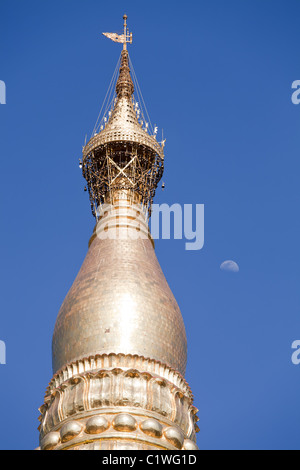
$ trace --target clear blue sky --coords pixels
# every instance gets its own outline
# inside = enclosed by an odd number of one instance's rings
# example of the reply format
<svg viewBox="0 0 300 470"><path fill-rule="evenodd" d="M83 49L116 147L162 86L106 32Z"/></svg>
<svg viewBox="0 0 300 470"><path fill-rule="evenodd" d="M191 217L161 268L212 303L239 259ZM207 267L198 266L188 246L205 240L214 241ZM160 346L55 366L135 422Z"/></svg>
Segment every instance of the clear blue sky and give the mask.
<svg viewBox="0 0 300 470"><path fill-rule="evenodd" d="M38 410L51 375L51 338L58 310L82 263L94 224L78 163L85 135L92 130L120 52L120 46L101 36L101 31L121 31L124 11L135 37L130 53L152 121L162 128L167 139L165 176L166 191L158 191L155 203L205 204L205 247L199 252L185 252L184 241L156 241L156 253L181 309L188 334L189 356L187 375L199 412L201 432L197 442L201 449L254 449L299 448L300 396L300 368L291 363L291 343L300 337L299 181L300 107L291 103L291 83L300 78L299 45L300 2L296 0L221 0L128 2L122 1L78 0L0 0L0 78L7 84L7 104L0 106L1 206L1 309L0 338L7 344L7 366L0 365L0 445L1 449L34 448L38 445ZM218 268L227 259L234 259L240 266L240 273L226 273Z"/></svg>

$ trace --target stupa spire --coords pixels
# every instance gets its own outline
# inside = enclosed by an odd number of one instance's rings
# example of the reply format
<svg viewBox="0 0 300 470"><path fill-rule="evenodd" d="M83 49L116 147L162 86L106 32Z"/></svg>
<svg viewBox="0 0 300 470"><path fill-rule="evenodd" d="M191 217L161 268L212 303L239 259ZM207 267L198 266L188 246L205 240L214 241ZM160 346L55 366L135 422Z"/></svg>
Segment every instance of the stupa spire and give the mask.
<svg viewBox="0 0 300 470"><path fill-rule="evenodd" d="M147 220L157 185L162 175L164 156L162 146L143 129L137 118L132 99L133 85L130 74L126 45L131 40L124 17L124 38L114 37L115 41L123 43L120 72L116 87L117 95L116 103L105 128L91 138L83 149L82 170L88 186L92 210L97 220L86 257L78 274L59 311L53 335L53 377L46 391L44 403L40 409L40 444L42 450L114 450L125 449L148 450L196 450L197 418L191 391L184 377L187 358L187 343L184 324L180 310L157 260Z"/></svg>
<svg viewBox="0 0 300 470"><path fill-rule="evenodd" d="M128 52L126 49L122 51L121 56L121 65L120 69L119 76L116 86L117 97L119 98L122 96L126 96L130 98L134 91L134 87L130 73Z"/></svg>
<svg viewBox="0 0 300 470"><path fill-rule="evenodd" d="M132 42L132 36L127 29L127 16L124 14L124 35L113 33L102 33L115 42L123 43L118 80L116 84L116 100L108 120L103 129L94 135L83 149L82 167L83 175L87 182L92 212L96 217L104 202L112 201L117 190L127 190L127 196L144 205L150 216L152 202L158 184L163 174L164 162L164 155L163 146L158 143L155 135L150 135L138 120L139 109L136 109L136 104L132 98L134 87L130 72L128 51L125 44Z"/></svg>

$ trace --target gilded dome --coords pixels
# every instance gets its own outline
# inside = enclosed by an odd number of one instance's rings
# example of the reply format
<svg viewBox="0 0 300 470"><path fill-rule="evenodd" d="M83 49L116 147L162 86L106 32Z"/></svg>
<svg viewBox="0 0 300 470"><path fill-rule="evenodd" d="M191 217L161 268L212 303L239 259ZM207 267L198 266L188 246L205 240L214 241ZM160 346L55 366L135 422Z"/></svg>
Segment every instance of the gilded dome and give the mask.
<svg viewBox="0 0 300 470"><path fill-rule="evenodd" d="M184 375L186 365L187 345L184 325L178 305L170 289L156 257L151 239L124 240L100 239L96 236L92 242L82 266L72 286L63 303L58 316L53 337L53 367L54 373L67 364L82 358L100 354L121 353L141 356L162 362Z"/></svg>

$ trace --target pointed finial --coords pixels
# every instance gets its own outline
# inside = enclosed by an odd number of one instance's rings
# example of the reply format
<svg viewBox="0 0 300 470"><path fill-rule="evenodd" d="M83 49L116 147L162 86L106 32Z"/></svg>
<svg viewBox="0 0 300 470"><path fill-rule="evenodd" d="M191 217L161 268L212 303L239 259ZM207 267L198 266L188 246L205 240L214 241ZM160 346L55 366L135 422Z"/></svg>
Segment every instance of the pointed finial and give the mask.
<svg viewBox="0 0 300 470"><path fill-rule="evenodd" d="M124 23L124 35L123 50L126 50L127 48L126 44L127 30L127 16L125 13L123 17Z"/></svg>

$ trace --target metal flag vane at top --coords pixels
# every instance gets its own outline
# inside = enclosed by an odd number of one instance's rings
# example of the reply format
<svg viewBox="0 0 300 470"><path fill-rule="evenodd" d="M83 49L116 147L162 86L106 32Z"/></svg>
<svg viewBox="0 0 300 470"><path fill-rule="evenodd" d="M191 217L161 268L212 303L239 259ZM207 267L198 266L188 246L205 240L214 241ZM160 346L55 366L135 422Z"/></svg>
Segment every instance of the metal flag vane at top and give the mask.
<svg viewBox="0 0 300 470"><path fill-rule="evenodd" d="M122 43L123 43L123 50L127 50L127 43L133 44L132 43L132 33L129 33L129 31L127 27L127 16L126 13L123 17L124 21L124 34L120 35L116 33L101 33L105 36L115 42Z"/></svg>

